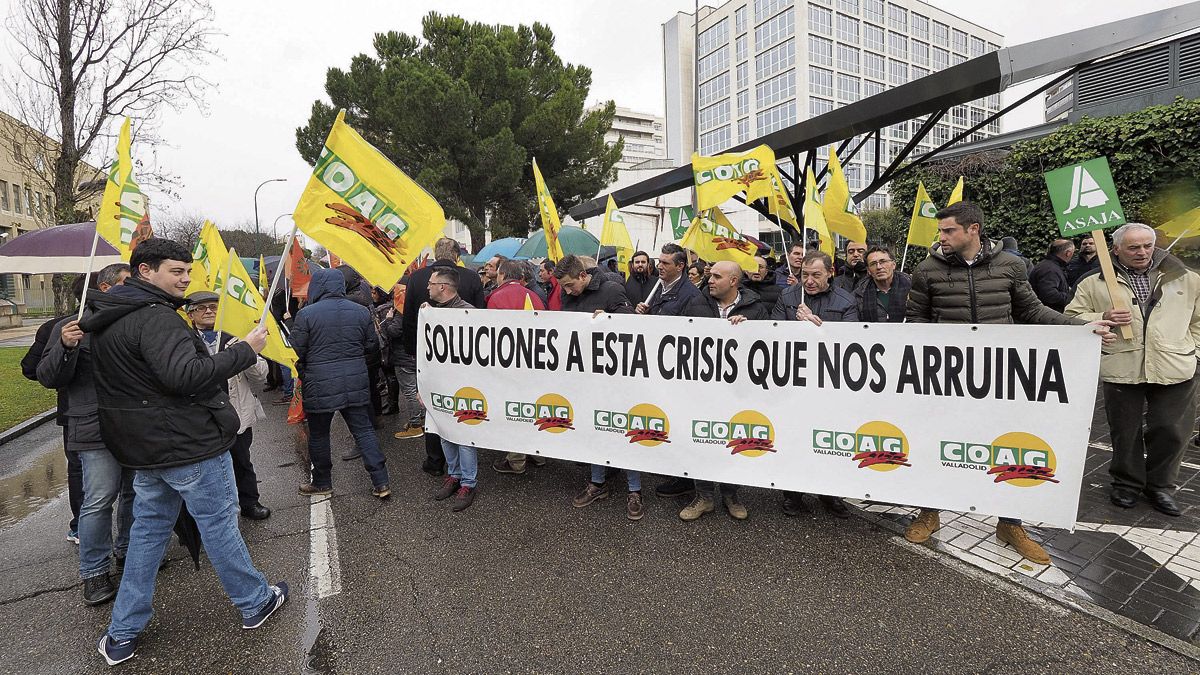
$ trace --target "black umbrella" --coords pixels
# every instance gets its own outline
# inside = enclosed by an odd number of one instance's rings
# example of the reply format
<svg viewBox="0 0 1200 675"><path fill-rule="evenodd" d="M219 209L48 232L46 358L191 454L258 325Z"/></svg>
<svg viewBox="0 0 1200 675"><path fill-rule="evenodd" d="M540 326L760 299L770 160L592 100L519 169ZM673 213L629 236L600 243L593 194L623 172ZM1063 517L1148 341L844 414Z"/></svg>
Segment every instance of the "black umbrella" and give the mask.
<svg viewBox="0 0 1200 675"><path fill-rule="evenodd" d="M197 523L187 510L186 504L181 504L179 516L174 527L174 531L178 537L181 545L187 548L193 561L195 569L199 570L199 561L201 546L201 538Z"/></svg>

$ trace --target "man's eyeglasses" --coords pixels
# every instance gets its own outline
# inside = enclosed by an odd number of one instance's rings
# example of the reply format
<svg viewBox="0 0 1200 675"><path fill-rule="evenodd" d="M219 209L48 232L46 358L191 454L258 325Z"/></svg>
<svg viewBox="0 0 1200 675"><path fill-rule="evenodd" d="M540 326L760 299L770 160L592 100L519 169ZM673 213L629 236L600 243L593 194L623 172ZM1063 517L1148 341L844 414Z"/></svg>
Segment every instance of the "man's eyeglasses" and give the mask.
<svg viewBox="0 0 1200 675"><path fill-rule="evenodd" d="M191 308L190 312L207 313L217 313L217 305L213 304L204 304L206 305L195 306Z"/></svg>

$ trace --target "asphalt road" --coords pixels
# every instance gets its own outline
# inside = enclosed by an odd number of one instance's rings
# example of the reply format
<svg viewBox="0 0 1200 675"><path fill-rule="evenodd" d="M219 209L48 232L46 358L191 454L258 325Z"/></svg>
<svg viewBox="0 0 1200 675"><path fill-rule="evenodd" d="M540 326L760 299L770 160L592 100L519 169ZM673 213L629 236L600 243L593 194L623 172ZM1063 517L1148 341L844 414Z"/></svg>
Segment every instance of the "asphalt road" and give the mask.
<svg viewBox="0 0 1200 675"><path fill-rule="evenodd" d="M137 657L119 669L129 673L202 672L268 673L527 672L1007 672L1195 672L1198 664L1097 619L1060 607L1002 581L969 574L899 543L894 536L859 519L838 521L821 512L797 520L783 517L774 493L747 490L751 518L739 523L718 512L688 525L677 519L678 503L649 495L654 479L647 480L646 518L629 523L620 495L580 510L569 499L583 483L583 469L561 461L516 477L481 470L481 489L474 507L458 515L429 498L439 481L420 472L421 442L385 440L394 496L384 504L372 497L360 463L335 461L334 526L321 531L337 540L330 597L318 598L310 574L312 503L294 491L303 476L293 429L272 418L256 427L255 457L264 503L275 510L269 521L241 523L254 560L270 579L286 579L294 591L289 603L260 630L245 632L206 561L195 572L181 547L170 548L171 563L159 576L155 618L144 633ZM37 497L38 486L60 484L58 429L49 425L0 448L0 483L9 515L0 534L0 673L87 673L108 671L93 646L107 625L110 607L83 607L75 547L63 540L68 510L65 496ZM335 438L343 449L349 436L335 423Z"/></svg>

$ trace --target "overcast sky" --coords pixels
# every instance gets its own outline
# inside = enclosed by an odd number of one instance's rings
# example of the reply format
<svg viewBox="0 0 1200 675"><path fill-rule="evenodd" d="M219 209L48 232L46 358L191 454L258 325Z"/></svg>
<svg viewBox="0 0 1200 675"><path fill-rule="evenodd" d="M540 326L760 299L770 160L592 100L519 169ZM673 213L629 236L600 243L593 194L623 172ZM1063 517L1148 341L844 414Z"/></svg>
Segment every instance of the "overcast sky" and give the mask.
<svg viewBox="0 0 1200 675"><path fill-rule="evenodd" d="M541 0L440 0L436 2L353 0L331 3L302 0L213 0L217 26L225 35L216 42L222 56L206 66L203 75L218 86L207 94L207 114L196 110L165 115L161 133L171 146L160 151L159 162L183 179L178 202L159 198L152 207L151 219L184 212L203 214L224 226L254 222L254 187L269 178L287 178L287 183L270 183L259 192L259 215L264 230L279 216L291 212L311 171L295 149L295 128L306 123L313 100L325 97L323 86L327 67L347 67L352 56L371 51L372 35L389 29L419 35L421 18L431 9L477 21L510 24L540 22L548 24L556 34L558 52L566 61L586 65L594 72L590 101L615 100L618 105L661 114L664 108L661 25L679 11L692 12L691 0L573 0L569 2ZM1008 46L1184 3L1176 0L1006 0L1002 2L938 0L932 4L1002 34ZM1006 131L1041 122L1040 98L1005 119ZM12 55L0 52L6 72L11 68ZM0 0L7 17L12 0ZM1018 96L1027 89L1013 88L1006 96Z"/></svg>

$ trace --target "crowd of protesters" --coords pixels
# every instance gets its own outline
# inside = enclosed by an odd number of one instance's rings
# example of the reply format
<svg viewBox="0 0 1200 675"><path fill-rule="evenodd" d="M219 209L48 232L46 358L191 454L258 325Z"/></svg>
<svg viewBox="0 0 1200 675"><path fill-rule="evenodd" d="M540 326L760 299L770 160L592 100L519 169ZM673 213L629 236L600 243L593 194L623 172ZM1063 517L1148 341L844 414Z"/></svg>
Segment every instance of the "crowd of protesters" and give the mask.
<svg viewBox="0 0 1200 675"><path fill-rule="evenodd" d="M362 460L375 498L389 497L389 469L377 435L394 414L396 439L423 439L422 471L441 480L431 497L460 512L474 504L479 483L479 449L448 442L427 429L416 377L417 324L420 307L569 311L712 318L738 324L748 321L970 323L1091 324L1104 341L1101 376L1113 446L1111 502L1132 509L1143 495L1152 507L1171 516L1181 513L1172 495L1185 445L1191 437L1197 393L1197 345L1200 341L1200 278L1155 244L1154 231L1142 224L1128 224L1113 232L1116 282L1129 309L1112 308L1091 237L1054 241L1035 266L987 230L979 207L961 201L938 212L939 241L909 275L898 269L892 250L865 242L847 242L840 261L798 240L775 268L761 255L752 273L729 261L705 262L676 244L664 244L656 258L641 250L631 257L627 276L616 271L615 261L568 254L555 263L492 257L475 272L459 264L460 244L449 237L436 242L430 263L408 274L395 289L372 289L349 267L314 270L305 299L281 291L269 300L298 357L299 396L308 430L309 471L298 492L309 497L333 494L331 420L340 414L355 441L340 458ZM184 298L192 258L186 247L152 238L136 248L129 265L112 265L93 275L83 320L63 316L44 325L23 364L26 374L59 393L59 417L71 469L72 518L68 539L78 544L84 603L94 605L117 599L99 650L110 665L130 658L151 615L155 578L181 507L194 518L209 559L247 629L260 625L288 599L286 582L270 583L252 564L237 518L266 519L272 511L261 503L252 459L253 425L266 416L258 397L273 388L282 392L276 403L291 403L294 384L288 367L273 367L259 356L267 337L262 326L240 340L214 331L218 295L204 292ZM678 517L693 522L721 506L735 520L750 516L736 486L667 476L653 487L659 498L687 498ZM609 496L621 468L593 465L571 503L581 509ZM841 497L783 492L779 498L784 515L804 515L814 502L839 519L852 513ZM1000 518L996 536L1034 563L1049 564L1050 558L1015 519ZM514 477L546 463L527 448L494 448L493 471ZM637 521L646 515L641 472L625 469L626 517ZM939 511L922 508L904 535L912 542L926 542L939 527ZM1132 340L1121 339L1110 327L1132 326Z"/></svg>

